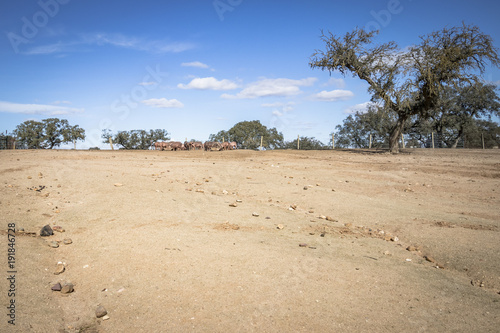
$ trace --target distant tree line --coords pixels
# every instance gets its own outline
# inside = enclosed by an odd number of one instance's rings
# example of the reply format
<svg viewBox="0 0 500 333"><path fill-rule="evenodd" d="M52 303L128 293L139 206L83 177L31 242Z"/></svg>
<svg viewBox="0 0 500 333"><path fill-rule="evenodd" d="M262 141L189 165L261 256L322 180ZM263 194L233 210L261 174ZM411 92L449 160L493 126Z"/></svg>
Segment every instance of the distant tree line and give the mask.
<svg viewBox="0 0 500 333"><path fill-rule="evenodd" d="M285 141L282 133L278 132L276 128L269 128L261 124L257 119L253 121L243 121L236 124L228 130L223 130L209 136L209 141L224 141L237 142L239 149L258 149L262 143L263 147L267 149L297 149L297 140ZM300 149L307 150L311 150L328 149L321 141L317 140L313 137L300 137Z"/></svg>
<svg viewBox="0 0 500 333"><path fill-rule="evenodd" d="M66 119L50 118L40 121L28 120L17 126L12 135L19 144L29 149L51 149L59 146L64 143L70 143L85 139L85 130L81 128L77 125L71 126Z"/></svg>
<svg viewBox="0 0 500 333"><path fill-rule="evenodd" d="M161 141L170 140L169 133L164 129L152 129L148 131L144 130L119 131L113 135L110 129L103 129L101 137L103 139L102 143L110 143L110 137L113 144L117 144L119 146L124 149L135 150L146 150L150 148L154 142Z"/></svg>
<svg viewBox="0 0 500 333"><path fill-rule="evenodd" d="M482 140L484 139L486 147L500 146L500 131L498 123L492 121L492 116L500 116L500 99L496 92L496 86L478 82L473 85L459 88L446 87L442 92L435 106L427 111L426 118L413 116L407 119L403 125L402 131L409 146L420 147L429 147L431 138L434 132L435 146L441 148L456 148L460 145L466 148L478 148L482 146ZM390 147L390 132L397 121L394 113L386 111L383 106L376 104L371 104L366 112L357 112L348 116L341 125L337 125L335 133L336 146L346 148L368 148L371 140L371 148Z"/></svg>

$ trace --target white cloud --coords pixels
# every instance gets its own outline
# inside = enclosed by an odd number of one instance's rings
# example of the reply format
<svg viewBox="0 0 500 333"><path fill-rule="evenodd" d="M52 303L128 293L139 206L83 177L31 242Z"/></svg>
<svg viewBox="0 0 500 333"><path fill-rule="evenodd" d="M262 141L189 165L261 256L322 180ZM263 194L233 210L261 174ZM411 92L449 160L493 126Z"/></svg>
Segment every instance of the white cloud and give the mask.
<svg viewBox="0 0 500 333"><path fill-rule="evenodd" d="M61 115L77 113L84 112L84 109L72 108L67 107L63 106L54 105L32 104L23 104L0 101L0 112L27 114L52 115Z"/></svg>
<svg viewBox="0 0 500 333"><path fill-rule="evenodd" d="M330 91L321 91L321 92L314 95L313 96L314 99L322 101L328 101L332 102L333 101L346 100L354 96L354 93L348 90L334 90Z"/></svg>
<svg viewBox="0 0 500 333"><path fill-rule="evenodd" d="M357 112L364 113L368 110L368 107L375 103L370 102L366 102L364 103L356 104L356 105L349 107L343 111L345 112L343 113L349 114L353 114Z"/></svg>
<svg viewBox="0 0 500 333"><path fill-rule="evenodd" d="M165 98L161 98L159 99L151 98L153 99L144 100L140 102L142 103L149 106L157 108L180 108L184 107L183 103L182 103L176 99L173 99L169 100Z"/></svg>
<svg viewBox="0 0 500 333"><path fill-rule="evenodd" d="M226 79L220 80L215 79L217 78L211 77L207 77L205 78L196 78L186 85L184 84L177 84L178 88L185 89L213 90L229 90L238 88L238 85L234 82Z"/></svg>
<svg viewBox="0 0 500 333"><path fill-rule="evenodd" d="M53 101L55 102L50 103L54 105L66 104L68 105L72 103L69 101Z"/></svg>
<svg viewBox="0 0 500 333"><path fill-rule="evenodd" d="M198 61L196 61L192 62L182 63L181 66L188 67L206 68L208 68L210 67L206 64L202 63Z"/></svg>
<svg viewBox="0 0 500 333"><path fill-rule="evenodd" d="M310 77L305 79L297 80L283 78L273 79L264 79L251 83L236 95L224 94L220 97L230 99L252 99L260 97L275 96L290 96L302 93L299 87L304 86L311 86L318 79Z"/></svg>

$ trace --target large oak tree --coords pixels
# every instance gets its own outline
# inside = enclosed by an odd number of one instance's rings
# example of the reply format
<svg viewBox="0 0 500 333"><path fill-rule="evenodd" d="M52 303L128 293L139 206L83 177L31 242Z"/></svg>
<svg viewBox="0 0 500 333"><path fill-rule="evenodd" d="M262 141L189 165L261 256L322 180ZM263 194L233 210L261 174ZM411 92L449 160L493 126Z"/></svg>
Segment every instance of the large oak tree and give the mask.
<svg viewBox="0 0 500 333"><path fill-rule="evenodd" d="M326 50L317 50L311 57L310 66L331 72L338 71L344 76L349 73L368 83L368 90L372 95L372 101L382 103L385 111L393 113L397 118L389 133L389 143L391 152L395 153L399 152L398 141L406 122L413 116L423 119L428 118L430 112L437 104L441 93L447 86L464 87L478 83L488 64L499 67L500 62L497 51L490 36L482 33L478 27L463 25L459 27L446 28L421 37L421 43L402 50L394 41L378 45L374 43L374 37L378 34L377 30L370 32L357 28L343 36L336 36L331 33L322 35Z"/></svg>

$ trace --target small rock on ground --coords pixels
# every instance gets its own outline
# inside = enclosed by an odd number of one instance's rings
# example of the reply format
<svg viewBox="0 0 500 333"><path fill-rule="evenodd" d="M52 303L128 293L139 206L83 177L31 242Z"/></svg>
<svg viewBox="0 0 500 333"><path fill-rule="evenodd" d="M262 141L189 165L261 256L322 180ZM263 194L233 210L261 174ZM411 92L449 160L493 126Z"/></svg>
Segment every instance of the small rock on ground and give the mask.
<svg viewBox="0 0 500 333"><path fill-rule="evenodd" d="M56 269L54 273L56 275L58 275L64 272L65 271L65 267L63 263L58 263L56 267Z"/></svg>
<svg viewBox="0 0 500 333"><path fill-rule="evenodd" d="M107 311L103 306L99 305L96 310L95 313L97 318L99 318L103 317L107 315Z"/></svg>
<svg viewBox="0 0 500 333"><path fill-rule="evenodd" d="M45 237L53 235L53 231L50 225L45 225L40 231L40 236L41 236Z"/></svg>
<svg viewBox="0 0 500 333"><path fill-rule="evenodd" d="M58 248L59 246L58 242L54 241L50 242L49 241L48 245L53 248Z"/></svg>
<svg viewBox="0 0 500 333"><path fill-rule="evenodd" d="M63 284L61 289L61 293L68 294L66 293L70 293L74 291L74 287L72 283L67 283Z"/></svg>

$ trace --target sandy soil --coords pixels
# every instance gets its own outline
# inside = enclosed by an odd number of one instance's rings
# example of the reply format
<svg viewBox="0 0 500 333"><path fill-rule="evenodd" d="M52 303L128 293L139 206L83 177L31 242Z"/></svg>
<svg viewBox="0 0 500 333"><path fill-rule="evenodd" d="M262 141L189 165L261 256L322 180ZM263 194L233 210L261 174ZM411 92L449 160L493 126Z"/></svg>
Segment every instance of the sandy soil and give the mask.
<svg viewBox="0 0 500 333"><path fill-rule="evenodd" d="M2 276L7 275L7 230L9 222L26 231L16 233L16 326L7 324L8 280L0 282L2 312L0 331L37 332L459 332L498 332L500 313L500 151L428 150L391 155L378 151L267 152L245 151L212 152L50 151L0 151L0 244ZM37 234L45 224L62 226L66 231L46 238ZM71 282L76 287L70 295L50 290L56 282ZM107 309L109 320L96 319L95 311L99 304ZM66 272L54 276L57 262L65 262ZM47 246L50 241L61 241L58 249ZM67 237L74 242L68 246L61 242Z"/></svg>

